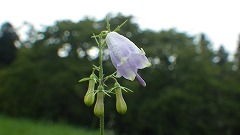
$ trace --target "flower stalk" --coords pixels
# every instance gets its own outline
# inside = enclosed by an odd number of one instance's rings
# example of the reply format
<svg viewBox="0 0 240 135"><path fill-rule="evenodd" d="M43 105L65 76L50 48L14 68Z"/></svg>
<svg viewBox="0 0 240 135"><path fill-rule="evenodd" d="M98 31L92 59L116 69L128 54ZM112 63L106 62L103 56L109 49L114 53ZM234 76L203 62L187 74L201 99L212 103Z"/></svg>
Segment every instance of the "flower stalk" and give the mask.
<svg viewBox="0 0 240 135"><path fill-rule="evenodd" d="M98 116L100 119L100 135L104 135L104 96L103 89L104 91L103 76L103 63L102 65L103 49L104 45L103 43L102 36L100 36L99 41L99 87L98 85L99 89L98 89L99 91L97 96L97 100L99 100L99 109ZM95 112L95 107L94 110L95 116L97 112ZM96 103L97 105L97 102Z"/></svg>
<svg viewBox="0 0 240 135"><path fill-rule="evenodd" d="M107 31L103 31L98 35L93 34L92 38L94 38L98 46L99 50L99 66L93 65L93 69L92 73L89 78L83 78L78 82L89 81L88 89L86 95L85 93L84 102L87 106L91 106L94 102L96 95L96 102L94 108L94 113L100 120L100 135L104 135L104 101L105 95L111 97L111 93L116 95L116 109L118 113L122 114L126 113L127 109L127 105L124 99L122 94L122 90L126 92L132 92L132 90L122 86L118 83L117 78L122 76L127 79L133 81L136 77L139 81L141 85L146 86L145 82L140 76L137 72L138 69L142 69L146 67L150 66L150 63L146 57L143 49L139 49L135 44L125 37L117 33L116 33L126 22L126 21L120 25L111 33L109 21L107 19ZM103 68L103 50L106 44L109 50L111 60L114 66L117 70L112 74L104 77ZM109 79L113 79L115 82L114 87L107 90L104 88L108 86L104 83ZM98 70L98 77L93 73ZM95 89L95 84L99 83L97 89Z"/></svg>

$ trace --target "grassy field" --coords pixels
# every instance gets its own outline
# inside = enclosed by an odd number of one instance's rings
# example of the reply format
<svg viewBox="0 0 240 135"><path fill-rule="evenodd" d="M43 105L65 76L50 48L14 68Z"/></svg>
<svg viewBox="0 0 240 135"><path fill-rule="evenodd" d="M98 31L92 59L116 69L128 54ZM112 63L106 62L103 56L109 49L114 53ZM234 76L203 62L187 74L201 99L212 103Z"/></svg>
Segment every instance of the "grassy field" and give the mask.
<svg viewBox="0 0 240 135"><path fill-rule="evenodd" d="M97 131L91 131L83 128L79 128L71 126L64 124L55 124L48 122L41 122L33 121L25 119L21 119L11 118L0 115L0 135L97 135L100 133Z"/></svg>

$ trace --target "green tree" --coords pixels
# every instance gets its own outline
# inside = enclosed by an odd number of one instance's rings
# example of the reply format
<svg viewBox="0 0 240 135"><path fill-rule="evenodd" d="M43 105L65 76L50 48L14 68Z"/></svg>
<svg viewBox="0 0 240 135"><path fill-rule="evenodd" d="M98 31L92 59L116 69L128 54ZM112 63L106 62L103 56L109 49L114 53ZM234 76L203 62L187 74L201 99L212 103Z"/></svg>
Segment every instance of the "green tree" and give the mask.
<svg viewBox="0 0 240 135"><path fill-rule="evenodd" d="M13 59L14 61L16 57L16 53L17 49L14 44L15 41L18 40L18 36L15 31L13 27L10 23L6 22L8 23L4 23L1 27L0 34L0 65L7 64L9 64L13 62Z"/></svg>
<svg viewBox="0 0 240 135"><path fill-rule="evenodd" d="M237 46L236 53L235 51L234 58L237 68L238 67L239 69L240 65L240 34L239 36Z"/></svg>

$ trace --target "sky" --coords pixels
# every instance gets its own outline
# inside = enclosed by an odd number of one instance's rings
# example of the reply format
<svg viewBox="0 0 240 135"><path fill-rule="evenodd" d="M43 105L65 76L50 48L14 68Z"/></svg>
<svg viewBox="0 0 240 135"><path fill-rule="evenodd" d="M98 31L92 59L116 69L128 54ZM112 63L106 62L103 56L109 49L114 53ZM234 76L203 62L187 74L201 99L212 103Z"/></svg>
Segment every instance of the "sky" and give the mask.
<svg viewBox="0 0 240 135"><path fill-rule="evenodd" d="M142 30L149 29L156 31L165 30L172 28L174 28L180 32L185 32L190 35L196 36L201 33L205 33L212 43L214 49L216 49L222 44L228 52L233 54L236 49L238 39L240 32L240 9L238 0L7 0L0 2L0 24L1 24L7 21L11 23L15 28L19 28L25 22L32 23L37 29L41 30L46 26L53 25L56 20L71 20L76 22L87 16L102 20L109 12L114 14L121 13L124 15L131 15L134 17L134 21L139 25ZM20 36L23 36L23 29L19 29Z"/></svg>

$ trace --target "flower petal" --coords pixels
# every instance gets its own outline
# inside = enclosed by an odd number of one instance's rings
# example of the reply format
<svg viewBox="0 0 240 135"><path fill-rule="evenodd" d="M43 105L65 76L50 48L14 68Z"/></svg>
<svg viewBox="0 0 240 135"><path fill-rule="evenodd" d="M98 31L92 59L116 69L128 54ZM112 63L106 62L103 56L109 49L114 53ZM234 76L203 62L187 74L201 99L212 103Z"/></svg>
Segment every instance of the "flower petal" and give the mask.
<svg viewBox="0 0 240 135"><path fill-rule="evenodd" d="M116 76L118 78L120 78L122 76L120 72L118 70Z"/></svg>
<svg viewBox="0 0 240 135"><path fill-rule="evenodd" d="M127 42L131 42L131 41L119 34L115 32L111 32L107 35L106 39L106 43L107 41L108 48L110 51L111 52L116 56L114 57L120 58L125 57L129 57L127 56L131 53L130 52L129 48L127 44L129 43Z"/></svg>
<svg viewBox="0 0 240 135"><path fill-rule="evenodd" d="M120 56L122 57L125 57L129 55L129 53L141 53L141 50L131 41L127 38L115 32L111 32L107 34L106 41L109 48L109 50L122 52L124 54Z"/></svg>
<svg viewBox="0 0 240 135"><path fill-rule="evenodd" d="M137 70L137 68L135 68L127 61L125 62L120 65L115 68L117 68L117 72L122 76L127 79L133 81L135 78Z"/></svg>
<svg viewBox="0 0 240 135"><path fill-rule="evenodd" d="M113 53L111 51L110 53L110 57L112 62L115 67L115 69L120 62L121 64L121 60L119 58L115 57Z"/></svg>
<svg viewBox="0 0 240 135"><path fill-rule="evenodd" d="M129 61L131 64L132 65L138 69L142 69L151 65L151 64L148 60L146 56L143 54L135 53L131 53L131 55L129 57Z"/></svg>

